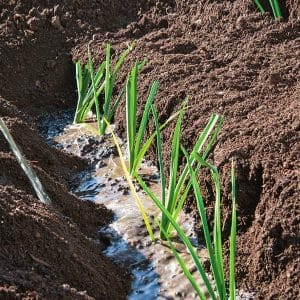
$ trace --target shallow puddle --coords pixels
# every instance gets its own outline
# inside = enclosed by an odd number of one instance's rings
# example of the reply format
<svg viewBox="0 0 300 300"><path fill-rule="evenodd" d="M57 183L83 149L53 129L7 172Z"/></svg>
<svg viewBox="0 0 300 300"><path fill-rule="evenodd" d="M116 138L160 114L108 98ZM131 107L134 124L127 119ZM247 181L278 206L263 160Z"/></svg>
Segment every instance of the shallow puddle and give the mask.
<svg viewBox="0 0 300 300"><path fill-rule="evenodd" d="M69 152L82 156L82 149L79 142L85 137L93 145L97 145L103 156L96 164L95 169L80 175L80 184L72 191L83 199L101 203L114 212L115 218L114 222L100 231L109 242L109 245L105 251L106 255L110 257L119 264L128 267L133 276L132 291L128 298L132 300L147 299L193 299L197 297L178 265L170 250L165 244L157 243L151 243L140 213L130 192L122 171L119 158L115 154L114 147L110 135L100 138L91 136L90 125L72 125L67 127L63 133L53 140L63 146ZM139 172L150 185L153 192L159 195L160 187L157 178L157 170L154 166L143 164ZM142 191L137 191L148 214L152 220L159 215L159 211L155 205ZM182 224L192 237L192 220L184 215ZM189 258L184 246L179 243L175 243L185 259ZM206 251L200 254L206 257ZM90 152L94 149L91 145ZM190 261L191 268L194 264ZM99 144L93 140L98 140ZM105 147L105 151L100 150ZM85 145L84 149L89 148Z"/></svg>

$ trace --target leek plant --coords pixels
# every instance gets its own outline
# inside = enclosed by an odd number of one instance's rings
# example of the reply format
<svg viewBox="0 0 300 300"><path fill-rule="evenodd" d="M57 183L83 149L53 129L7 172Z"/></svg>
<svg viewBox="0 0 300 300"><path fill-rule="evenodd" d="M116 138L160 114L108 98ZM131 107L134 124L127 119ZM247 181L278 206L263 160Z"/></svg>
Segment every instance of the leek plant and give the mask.
<svg viewBox="0 0 300 300"><path fill-rule="evenodd" d="M192 186L192 181L189 175L189 168L187 164L185 167L179 177L179 165L180 143L181 127L183 114L185 107L182 107L179 113L172 140L171 155L171 159L169 173L169 181L168 185L166 184L165 171L162 156L162 147L161 132L158 119L158 116L154 106L152 107L156 128L156 134L158 158L161 183L161 199L154 195L152 191L145 184L140 176L136 176L139 183L154 202L160 201L175 221L177 220L182 209L183 205ZM203 131L200 135L195 144L192 153L198 153L205 160L212 147L221 127L223 120L220 116L213 114ZM162 213L161 226L163 230L161 230L161 238L165 239L170 235L173 229L173 225L163 211ZM201 166L193 156L190 156L191 164L196 166L196 173L200 171Z"/></svg>
<svg viewBox="0 0 300 300"><path fill-rule="evenodd" d="M213 278L213 282L210 281L195 250L187 236L174 218L158 198L153 198L153 200L175 229L182 242L185 244L205 285L211 299L218 300L216 299L225 300L229 299L234 300L236 296L235 283L235 262L236 240L236 185L233 164L231 169L232 191L232 215L230 241L229 274L229 286L227 286L227 281L224 272L224 262L222 250L223 246L222 242L221 227L221 211L220 207L221 199L221 191L219 175L216 167L212 165L205 160L195 151L189 156L184 148L182 148L186 158L195 196L203 230L206 246L208 251ZM211 238L204 203L195 170L192 166L192 159L196 159L199 164L208 168L211 172L215 187L215 192L216 196L213 236ZM162 223L157 221L160 229L166 238L175 257L179 263L186 277L190 282L201 300L207 299L204 292L200 287L183 260L175 248L168 234L165 230ZM147 189L145 183L141 182L142 188Z"/></svg>
<svg viewBox="0 0 300 300"><path fill-rule="evenodd" d="M137 125L137 110L138 88L137 80L139 72L146 62L144 61L135 65L129 74L126 86L126 114L127 144L129 160L129 172L132 178L137 176L138 169L147 151L152 144L157 134L157 130L144 140L147 127L153 102L157 92L159 83L157 80L153 82L144 107L144 111L140 123ZM180 112L176 112L159 127L159 132L163 130L166 126L180 114ZM183 110L187 109L185 106Z"/></svg>
<svg viewBox="0 0 300 300"><path fill-rule="evenodd" d="M137 129L137 99L138 95L137 90L138 90L137 85L138 73L144 63L136 63L129 75L126 86L126 114L127 136L127 140L129 160L129 171L131 176L134 177L136 174L139 166L146 152L151 145L154 138L155 137L151 136L142 144L149 119L150 115L151 107L158 89L158 81L154 81L150 90L150 92L145 105L143 115L140 123Z"/></svg>
<svg viewBox="0 0 300 300"><path fill-rule="evenodd" d="M282 17L282 15L280 7L278 0L269 0L269 3L271 7L272 11L273 14L275 19L281 19ZM254 0L255 3L261 13L265 13L266 10L262 4L260 0Z"/></svg>
<svg viewBox="0 0 300 300"><path fill-rule="evenodd" d="M78 97L77 105L74 119L74 123L84 123L88 114L95 105L99 132L100 136L105 133L106 125L104 118L111 122L118 105L125 91L123 88L114 101L113 100L113 96L114 88L117 76L129 52L133 50L135 44L131 44L121 55L113 70L111 62L111 48L110 44L107 44L106 49L106 60L100 64L99 68L95 71L90 51L88 49L88 63L82 67L79 61L76 64L76 78ZM104 99L99 100L100 95L104 94Z"/></svg>
<svg viewBox="0 0 300 300"><path fill-rule="evenodd" d="M215 208L214 215L213 238L211 240L206 214L204 203L202 196L201 190L199 186L195 172L192 167L188 157L187 152L183 148L188 164L189 170L192 180L194 192L196 198L197 206L201 221L205 239L205 241L208 251L213 275L217 293L219 299L228 299L228 294L226 284L226 280L224 272L224 263L222 250L223 246L222 242L221 223L221 187L219 175L217 168L205 160L197 153L192 153L192 155L202 166L206 167L210 170L215 187ZM236 226L236 209L235 196L236 192L234 170L232 165L231 175L232 179L232 218L230 242L230 255L229 270L230 268L229 293L230 299L235 299L235 282L234 269Z"/></svg>

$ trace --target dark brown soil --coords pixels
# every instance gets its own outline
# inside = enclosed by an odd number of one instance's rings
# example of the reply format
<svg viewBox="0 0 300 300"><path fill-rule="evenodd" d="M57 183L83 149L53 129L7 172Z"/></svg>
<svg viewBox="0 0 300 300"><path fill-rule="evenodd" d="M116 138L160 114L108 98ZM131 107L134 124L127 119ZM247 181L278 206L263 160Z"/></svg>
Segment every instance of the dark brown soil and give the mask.
<svg viewBox="0 0 300 300"><path fill-rule="evenodd" d="M0 133L0 289L0 299L125 299L130 287L130 280L125 270L119 268L101 254L103 246L100 242L99 247L86 237L96 238L97 228L111 222L112 214L107 209L91 202L83 202L68 192L72 175L85 167L85 162L54 149L45 144L36 129L35 121L41 114L69 107L75 97L72 65L70 53L74 40L68 41L67 33L55 28L51 25L51 15L44 11L46 18L42 17L36 30L31 31L28 24L30 14L36 15L36 11L30 9L41 4L40 13L44 8L52 7L52 15L55 2L44 5L38 1L34 2L0 1L0 76L1 80L0 97L0 112L16 141L35 170L53 203L53 207L47 207L38 201L26 177L11 153L4 137ZM76 27L71 29L74 38L81 29ZM74 24L76 19L72 17Z"/></svg>
<svg viewBox="0 0 300 300"><path fill-rule="evenodd" d="M87 211L96 208L91 204L83 203L66 193L72 167L82 168L82 163L45 146L32 128L36 117L42 113L75 105L74 78L71 60L86 59L87 43L93 40L91 46L96 62L102 57L105 42L111 42L115 51L120 52L128 42L136 40L137 47L130 57L131 62L148 56L149 64L144 68L140 81L140 95L144 102L150 84L155 78L161 82L156 102L161 122L177 110L186 95L192 108L185 115L182 139L184 145L189 149L211 114L219 113L225 116L224 125L211 159L219 168L223 179L224 197L224 217L228 221L230 159L234 158L237 175L239 227L237 269L238 287L254 293L256 299L296 299L300 298L299 281L300 249L299 228L299 169L300 25L300 5L298 0L286 1L287 17L283 22L275 22L270 15L260 15L251 1L171 1L99 1L2 1L0 5L0 97L0 116L6 116L11 129L26 155L32 162L55 203L56 210L48 209L37 203L25 178L1 137L0 151L1 215L12 221L18 199L23 199L19 214L21 220L16 221L24 236L24 253L29 253L39 260L26 257L19 267L20 248L2 247L2 230L1 235L1 252L0 285L15 285L21 293L30 293L36 288L41 295L61 297L61 284L67 283L79 290L87 290L88 295L100 297L100 291L115 293L121 297L126 291L126 284L122 285L123 279L117 280L117 271L109 264L109 272L95 273L95 280L90 280L88 276L108 262L81 236L81 232L87 234L97 224L81 218L86 214L80 212L85 206ZM78 256L87 271L79 273L65 266L77 267L71 259L70 248L38 246L37 239L30 241L36 245L32 248L27 240L37 230L43 236L51 227L53 245L60 245L57 241L58 234L80 246ZM31 271L31 266L48 270L38 275L42 277L39 285L29 277L18 275ZM117 112L116 121L119 133L124 132L124 105ZM165 158L169 155L170 138L173 130L171 125L164 132ZM118 283L119 289L98 289L104 280ZM66 256L66 263L54 264L60 248ZM20 230L3 231L11 235L10 242L19 240ZM12 275L7 280L1 266L9 269ZM43 287L46 277L52 294ZM40 259L54 268L50 268L38 262ZM93 214L104 214L103 207ZM71 221L63 219L61 213L71 218ZM4 259L8 255L2 253L11 253L11 260ZM71 232L69 223L76 225ZM36 224L31 227L22 222ZM37 211L31 207L34 201Z"/></svg>
<svg viewBox="0 0 300 300"><path fill-rule="evenodd" d="M71 175L85 167L84 162L52 148L44 143L38 133L22 120L22 112L1 98L0 112L16 141L34 168L53 204L53 207L47 207L38 201L27 178L10 151L7 143L1 134L0 139L0 237L1 241L0 252L0 299L40 299L40 297L51 299L124 299L129 289L129 278L125 271L119 268L101 254L102 245L96 246L86 237L94 237L98 227L108 224L111 220L112 214L103 207L90 202L83 202L68 192ZM113 284L115 289L109 290Z"/></svg>

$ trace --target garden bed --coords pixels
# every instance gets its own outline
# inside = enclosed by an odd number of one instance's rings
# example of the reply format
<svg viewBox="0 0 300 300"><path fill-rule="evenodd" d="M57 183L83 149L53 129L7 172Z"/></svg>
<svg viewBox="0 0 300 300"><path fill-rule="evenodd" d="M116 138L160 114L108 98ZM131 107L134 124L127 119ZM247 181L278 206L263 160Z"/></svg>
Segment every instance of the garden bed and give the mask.
<svg viewBox="0 0 300 300"><path fill-rule="evenodd" d="M55 209L47 208L40 204L3 138L0 135L0 217L3 222L0 226L0 299L4 294L13 297L38 294L50 298L68 297L72 299L92 296L99 299L122 299L128 294L130 284L128 276L107 259L84 237L93 235L97 227L108 223L112 215L104 207L81 201L68 192L71 175L83 169L85 165L83 161L47 146L36 130L36 121L43 114L76 106L74 60L86 61L88 43L96 64L103 59L105 43L110 42L115 53L120 53L131 41L136 41L136 49L129 54L129 61L120 76L123 80L135 60L147 57L150 62L144 67L139 80L140 98L145 100L150 84L157 78L161 84L155 101L161 122L177 111L182 100L188 95L191 108L184 114L182 142L189 150L212 113L224 114L224 124L210 160L220 169L224 198L223 214L225 218L224 229L228 229L229 208L230 159L235 159L238 188L237 286L243 290L254 292L257 299L297 299L299 295L299 205L297 161L299 161L300 33L300 6L298 1L286 1L287 11L286 20L277 23L270 15L260 15L251 1L115 1L63 1L4 1L0 2L0 116L4 118L17 142L35 169L54 203ZM125 137L125 105L121 102L115 118L117 132ZM163 130L164 157L168 157L174 125ZM195 215L195 202L191 198L185 210ZM206 200L211 198L211 182L206 180ZM148 158L155 159L154 148L148 154Z"/></svg>

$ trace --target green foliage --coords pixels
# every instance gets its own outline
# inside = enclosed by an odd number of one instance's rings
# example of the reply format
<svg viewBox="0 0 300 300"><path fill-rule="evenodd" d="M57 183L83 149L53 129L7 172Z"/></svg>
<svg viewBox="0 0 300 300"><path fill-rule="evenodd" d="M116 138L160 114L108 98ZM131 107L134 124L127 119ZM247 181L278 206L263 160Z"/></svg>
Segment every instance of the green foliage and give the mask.
<svg viewBox="0 0 300 300"><path fill-rule="evenodd" d="M154 106L152 107L156 128L156 134L158 159L161 179L161 188L162 192L160 201L165 207L175 220L177 220L192 184L192 182L189 176L189 170L187 164L184 168L180 176L179 175L180 142L181 128L183 113L186 108L185 103L179 112L177 121L173 135L172 141L170 166L169 171L169 182L167 186L165 176L165 170L162 158L162 144L161 133L157 113ZM194 145L193 152L199 153L205 160L216 138L222 124L222 119L217 115L212 115L212 116L201 134ZM167 232L168 236L172 233L173 227L168 218L162 213L161 225L165 232ZM197 164L197 166L196 171L198 173L202 165L198 165L193 157L191 157L192 165ZM151 198L157 198L148 188L146 191ZM161 231L161 237L165 238L163 231Z"/></svg>
<svg viewBox="0 0 300 300"><path fill-rule="evenodd" d="M210 294L210 295L214 295L213 289L211 284L198 257L196 252L189 239L184 232L180 226L169 212L161 202L153 193L144 182L138 174L137 179L138 181L141 186L146 193L151 196L152 199L157 206L161 211L168 219L177 232L182 241L185 245L189 252L208 290ZM162 227L160 222L159 225L161 229L161 230L164 234L166 236L167 240L170 240L166 231ZM203 296L205 295L201 296L201 289L200 291L200 295L199 295L201 299L207 299ZM192 278L192 275L188 276ZM185 271L189 272L188 270ZM212 298L215 299L217 298Z"/></svg>
<svg viewBox="0 0 300 300"><path fill-rule="evenodd" d="M120 56L113 70L112 71L111 56L111 48L110 44L107 44L106 49L106 58L104 62L102 62L96 72L94 71L94 67L90 51L88 51L88 64L81 66L80 62L76 62L76 78L78 97L77 105L74 119L74 123L80 123L85 122L88 114L95 104L99 133L101 135L105 133L106 125L104 118L111 122L118 106L125 89L122 89L114 101L113 95L115 84L118 73L123 65L124 62L130 51L134 48L134 44L131 44ZM98 99L102 95L105 99Z"/></svg>
<svg viewBox="0 0 300 300"><path fill-rule="evenodd" d="M226 278L224 274L224 261L222 251L223 246L222 242L221 227L221 222L220 197L221 191L219 175L216 167L212 165L205 160L195 151L189 156L184 148L182 148L186 158L197 204L199 214L201 221L206 246L208 250L211 268L213 275L213 282L210 281L189 239L177 222L158 198L152 197L153 200L175 229L182 242L184 243L193 260L211 298L212 299L219 299L223 300L228 299L235 300L236 291L235 290L235 258L236 236L236 206L235 202L236 190L235 178L233 166L231 171L232 187L232 219L230 241L229 279L229 293ZM213 236L211 237L204 203L195 170L192 166L192 157L200 164L204 167L208 168L211 172L213 181L215 185L215 211ZM160 228L167 240L174 255L178 261L186 277L191 283L198 295L200 299L206 299L204 292L199 286L183 260L173 245L171 239L163 227L161 222L157 221ZM138 180L144 190L148 193L152 193L139 176Z"/></svg>
<svg viewBox="0 0 300 300"><path fill-rule="evenodd" d="M128 78L126 88L126 114L127 136L127 140L129 159L129 171L132 177L135 176L142 160L146 152L151 145L154 138L153 134L143 143L144 137L149 120L151 107L158 89L158 81L154 81L150 90L150 92L145 105L143 115L138 128L137 123L137 112L138 90L138 86L137 82L139 70L141 69L145 62L141 63L136 63L134 67L131 71Z"/></svg>
<svg viewBox="0 0 300 300"><path fill-rule="evenodd" d="M236 238L236 212L235 195L236 191L234 171L233 166L231 171L232 185L232 222L230 239L229 286L227 286L227 280L224 273L224 266L222 236L221 225L221 186L218 171L215 166L207 162L206 158L212 147L222 125L223 119L216 115L212 115L204 130L200 135L190 155L187 152L182 146L181 150L184 154L186 164L180 176L179 177L178 170L180 150L180 139L184 108L184 105L179 112L177 121L172 138L171 157L169 173L169 182L167 187L166 183L162 153L162 140L158 117L155 107L152 106L153 115L156 128L156 135L158 158L161 180L161 199L155 195L145 183L139 175L136 176L139 183L142 188L150 197L162 212L162 216L161 221L157 221L159 226L162 238L167 240L174 255L178 261L185 275L190 282L201 299L206 299L205 295L188 269L180 255L176 250L171 241L171 233L174 228L178 235L187 248L204 283L209 294L212 299L235 299L235 277L234 273ZM177 222L178 217L191 186L193 189L202 226L206 245L208 250L213 278L213 283L211 283L190 241L180 226ZM212 237L210 232L204 203L200 187L197 180L197 176L201 168L209 168L215 187L215 205Z"/></svg>
<svg viewBox="0 0 300 300"><path fill-rule="evenodd" d="M179 112L175 113L160 126L157 124L159 130L154 132L145 140L145 134L154 100L157 92L159 83L158 81L154 81L152 85L144 107L144 111L140 123L137 125L137 114L138 92L138 76L139 72L146 62L144 61L135 65L129 74L126 86L126 118L127 140L127 144L129 159L129 170L131 177L136 177L138 169L148 149L149 149L158 133L159 133L173 120L181 113Z"/></svg>
<svg viewBox="0 0 300 300"><path fill-rule="evenodd" d="M223 118L218 115L213 114L197 140L190 154L181 145L181 130L184 113L187 108L185 100L179 111L171 116L164 124L160 125L157 112L153 104L158 88L158 81L154 81L145 104L141 121L137 125L138 81L138 75L145 62L137 62L130 72L125 86L114 101L114 88L117 75L123 64L125 59L135 45L131 45L120 57L113 71L111 63L111 48L108 43L106 50L106 58L95 72L90 50L88 56L88 63L82 67L80 62L76 62L76 77L78 93L78 99L74 123L84 122L89 111L95 106L99 133L104 134L107 126L111 133L119 153L123 170L134 198L141 213L150 237L154 241L154 234L146 212L132 182L134 176L142 188L149 196L161 211L162 215L161 220L157 221L161 237L168 242L185 275L194 288L200 299L206 299L205 293L201 289L172 242L171 233L175 230L190 254L211 298L224 300L229 298L235 300L235 262L236 240L236 185L233 165L231 170L232 192L232 214L230 240L229 267L229 280L225 278L221 224L221 187L218 169L206 160L214 144L223 122ZM188 237L177 222L178 218L188 194L191 189L194 193L201 222L206 246L208 250L213 278L212 282L208 277L195 250ZM137 172L143 158L156 137L158 159L161 182L161 196L157 197L144 182ZM119 144L110 125L116 110L124 93L126 93L126 114L127 140L129 159L129 170L126 165ZM202 168L207 168L210 172L214 183L215 197L213 232L210 232L204 203L197 177ZM175 117L177 120L172 138L170 164L168 172L169 183L166 182L166 170L164 164L161 132ZM156 130L145 140L145 135L149 120L151 110ZM275 17L280 19L281 15L277 0L270 1ZM183 153L186 164L180 174L179 169L181 152ZM260 10L265 11L258 0L254 0Z"/></svg>
<svg viewBox="0 0 300 300"><path fill-rule="evenodd" d="M282 15L280 7L278 0L269 0L269 3L273 13L275 19L281 19L282 17ZM262 14L266 12L266 8L263 5L260 0L254 0L254 1L256 5Z"/></svg>

